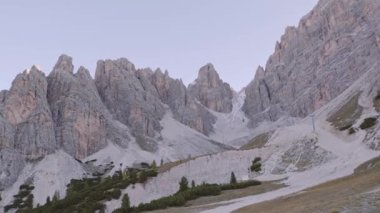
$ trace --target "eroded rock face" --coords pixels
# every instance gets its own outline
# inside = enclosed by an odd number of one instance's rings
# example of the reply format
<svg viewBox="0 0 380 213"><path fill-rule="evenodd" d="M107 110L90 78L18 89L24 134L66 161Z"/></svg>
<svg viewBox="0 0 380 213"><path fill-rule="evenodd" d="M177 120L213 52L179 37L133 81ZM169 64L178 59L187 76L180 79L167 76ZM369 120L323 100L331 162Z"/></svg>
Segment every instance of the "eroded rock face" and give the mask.
<svg viewBox="0 0 380 213"><path fill-rule="evenodd" d="M160 101L156 90L149 82L143 74L138 74L133 64L126 59L119 59L117 60L112 60L98 61L95 77L95 82L101 98L106 106L113 115L115 119L128 126L129 126L135 135L146 135L150 137L154 137L156 133L162 129L159 123L165 113L164 105ZM145 75L150 75L149 73Z"/></svg>
<svg viewBox="0 0 380 213"><path fill-rule="evenodd" d="M133 64L126 59L119 59L117 60L107 60L98 62L95 78L96 85L102 100L113 115L115 119L130 127L135 136L143 136L154 137L158 136L162 128L160 122L167 110L165 105L168 105L176 119L182 123L204 134L208 134L213 131L213 123L215 123L215 117L210 114L204 107L194 101L194 98L189 95L187 90L182 81L170 78L167 72L163 73L158 69L154 72L150 69L141 69L137 70Z"/></svg>
<svg viewBox="0 0 380 213"><path fill-rule="evenodd" d="M30 71L26 71L16 77L9 92L7 92L4 98L2 110L4 117L14 129L14 138L13 147L9 145L7 146L20 152L29 159L39 158L56 150L57 146L54 135L54 122L52 118L50 108L46 98L47 94L47 82L43 73L33 66ZM4 132L6 137L10 137L11 132L10 128L4 128L8 132Z"/></svg>
<svg viewBox="0 0 380 213"><path fill-rule="evenodd" d="M0 190L2 190L14 183L17 179L19 175L24 167L26 162L25 156L24 156L18 151L12 148L3 148L3 146L0 150Z"/></svg>
<svg viewBox="0 0 380 213"><path fill-rule="evenodd" d="M168 72L163 73L157 69L151 77L151 81L157 90L159 96L162 102L169 106L173 114L175 119L197 131L207 135L213 131L213 125L216 121L216 119L205 107L200 104L196 103L194 96L192 96L186 88L182 81L177 79L173 79L169 77Z"/></svg>
<svg viewBox="0 0 380 213"><path fill-rule="evenodd" d="M251 119L251 126L255 126L263 120L276 120L283 116L304 117L319 108L338 95L367 71L372 69L372 65L380 56L379 52L380 36L378 30L380 22L380 2L368 0L361 1L348 0L320 1L312 11L301 20L298 27L288 27L276 47L274 54L269 58L265 69L259 68L254 79L245 90L247 96L243 109Z"/></svg>
<svg viewBox="0 0 380 213"><path fill-rule="evenodd" d="M107 145L107 130L110 117L99 96L93 80L88 70L81 66L76 74L72 73L74 68L71 57L63 55L59 59L53 70L48 77L49 86L48 99L51 107L53 118L55 122L55 127L56 139L60 147L73 156L79 159L85 158L89 155L94 153Z"/></svg>
<svg viewBox="0 0 380 213"><path fill-rule="evenodd" d="M230 85L222 81L219 76L217 72L212 64L208 64L199 69L198 77L194 83L189 86L189 92L206 107L217 112L228 113L232 111L232 107L233 91L230 87Z"/></svg>

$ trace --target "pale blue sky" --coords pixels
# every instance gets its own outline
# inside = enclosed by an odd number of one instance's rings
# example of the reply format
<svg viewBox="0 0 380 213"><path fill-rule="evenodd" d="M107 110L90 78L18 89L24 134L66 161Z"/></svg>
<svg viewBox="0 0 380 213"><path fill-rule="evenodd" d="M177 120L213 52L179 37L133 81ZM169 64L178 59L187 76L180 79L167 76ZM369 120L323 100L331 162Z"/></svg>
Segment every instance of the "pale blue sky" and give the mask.
<svg viewBox="0 0 380 213"><path fill-rule="evenodd" d="M245 0L117 0L110 1L98 0L66 0L62 1L42 0L14 0L8 1L0 0L0 89L8 89L16 74L36 63L46 73L50 72L60 54L64 53L73 57L76 69L82 64L94 73L97 59L101 59L126 57L139 68L146 67L167 69L172 77L182 78L186 85L195 79L200 67L209 62L213 63L222 78L238 90L247 85L253 78L257 65L265 65L267 59L274 49L275 43L280 37L287 25L297 25L300 18L312 9L318 0L267 0L263 1Z"/></svg>

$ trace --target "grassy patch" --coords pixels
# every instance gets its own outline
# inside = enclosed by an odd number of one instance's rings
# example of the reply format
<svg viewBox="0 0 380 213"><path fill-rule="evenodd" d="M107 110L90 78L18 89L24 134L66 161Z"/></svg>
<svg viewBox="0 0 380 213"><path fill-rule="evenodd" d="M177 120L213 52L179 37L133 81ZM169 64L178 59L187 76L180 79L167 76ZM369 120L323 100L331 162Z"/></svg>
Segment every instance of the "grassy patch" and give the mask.
<svg viewBox="0 0 380 213"><path fill-rule="evenodd" d="M226 190L231 190L247 188L247 187L261 185L261 183L260 181L252 180L248 180L250 181L246 181L233 184L225 184L221 185L221 190L225 191Z"/></svg>
<svg viewBox="0 0 380 213"><path fill-rule="evenodd" d="M328 121L337 129L341 131L347 130L348 129L352 127L352 126L361 115L363 110L363 108L358 104L359 96L360 98L360 93L359 93L346 102L342 107L331 115L329 116Z"/></svg>
<svg viewBox="0 0 380 213"><path fill-rule="evenodd" d="M365 119L364 120L360 126L360 127L362 130L370 128L374 126L374 124L375 126L377 122L377 118L371 117Z"/></svg>
<svg viewBox="0 0 380 213"><path fill-rule="evenodd" d="M377 164L380 162L379 157L364 164L359 167L362 172L355 172L355 174L328 182L302 191L302 193L296 193L278 198L272 200L251 205L240 209L234 212L241 213L259 212L274 213L290 212L295 213L314 212L318 209L318 212L324 212L343 211L349 209L354 211L352 212L363 212L358 209L351 209L356 206L360 207L364 203L361 198L368 192L378 189L380 185L380 166L368 167L371 164ZM378 206L380 202L376 201L378 203L369 203L369 204ZM376 211L367 211L370 212L378 212ZM364 206L368 208L372 206Z"/></svg>
<svg viewBox="0 0 380 213"><path fill-rule="evenodd" d="M131 212L151 211L155 210L166 209L170 207L181 207L186 205L190 201L203 197L207 197L212 196L212 197L220 195L223 191L241 189L247 188L249 187L261 185L261 182L253 180L248 181L232 184L225 184L221 185L215 184L204 184L190 188L186 190L180 191L173 195L154 200L149 203L145 204L141 204L137 207L131 208Z"/></svg>
<svg viewBox="0 0 380 213"><path fill-rule="evenodd" d="M268 132L269 133L264 133L259 135L255 137L249 142L241 147L240 150L247 150L261 148L265 146L265 145L269 140L272 133Z"/></svg>
<svg viewBox="0 0 380 213"><path fill-rule="evenodd" d="M203 196L215 196L220 194L221 192L221 186L220 186L216 184L202 184L202 185L191 188L185 191L182 191L175 194L171 196L164 197L156 200L151 201L150 203L144 204L140 204L138 207L132 208L132 212L150 211L155 210L161 209L165 209L169 207L176 207L183 206L185 205L187 201L193 200Z"/></svg>
<svg viewBox="0 0 380 213"><path fill-rule="evenodd" d="M360 173L367 172L369 170L376 168L380 168L380 157L376 157L376 158L370 160L362 164L354 170L354 174L358 174Z"/></svg>

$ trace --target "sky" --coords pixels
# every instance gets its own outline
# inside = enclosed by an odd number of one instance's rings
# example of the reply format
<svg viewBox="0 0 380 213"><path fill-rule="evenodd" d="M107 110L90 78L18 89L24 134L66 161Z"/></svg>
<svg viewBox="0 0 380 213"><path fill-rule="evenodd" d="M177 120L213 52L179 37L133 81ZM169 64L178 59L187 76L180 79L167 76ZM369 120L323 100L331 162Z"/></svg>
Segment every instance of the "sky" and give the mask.
<svg viewBox="0 0 380 213"><path fill-rule="evenodd" d="M263 1L245 0L114 0L110 1L98 0L68 0L62 1L40 0L18 0L6 1L0 0L0 89L8 89L16 75L35 64L39 66L46 74L50 73L59 56L65 54L72 55L75 69L82 65L89 69L94 77L97 59L115 59L123 57L129 59L138 68L167 69L171 77L180 78L187 84L191 83L197 76L199 68L208 63L212 63L223 80L229 83L237 91L248 84L253 78L258 65L265 66L267 60L274 50L275 42L279 40L286 26L296 26L302 16L306 15L316 4L318 0L267 0Z"/></svg>

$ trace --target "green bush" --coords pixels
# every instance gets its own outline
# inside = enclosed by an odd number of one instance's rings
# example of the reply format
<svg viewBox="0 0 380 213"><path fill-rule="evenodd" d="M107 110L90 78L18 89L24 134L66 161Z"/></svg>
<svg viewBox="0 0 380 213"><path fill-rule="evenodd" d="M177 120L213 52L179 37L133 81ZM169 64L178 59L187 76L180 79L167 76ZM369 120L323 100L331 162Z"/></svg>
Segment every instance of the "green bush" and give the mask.
<svg viewBox="0 0 380 213"><path fill-rule="evenodd" d="M148 178L147 174L145 170L144 170L140 172L138 178L138 183L145 183L146 182Z"/></svg>
<svg viewBox="0 0 380 213"><path fill-rule="evenodd" d="M345 126L339 128L340 131L344 131L348 129L352 128L352 124L349 124Z"/></svg>
<svg viewBox="0 0 380 213"><path fill-rule="evenodd" d="M145 172L148 178L149 177L155 177L159 174L158 173L156 169L148 169L150 170L145 170Z"/></svg>
<svg viewBox="0 0 380 213"><path fill-rule="evenodd" d="M240 189L245 188L252 186L261 185L261 182L259 181L254 180L251 180L242 182L238 183L232 184L227 184L221 185L221 189L224 191L225 190Z"/></svg>
<svg viewBox="0 0 380 213"><path fill-rule="evenodd" d="M259 162L261 162L261 158L260 157L256 157L252 162L251 166L250 168L251 172L260 172L262 170L261 168L262 164Z"/></svg>
<svg viewBox="0 0 380 213"><path fill-rule="evenodd" d="M371 117L367 118L362 122L362 124L360 126L360 128L364 130L365 129L367 129L373 127L377 122L377 118Z"/></svg>
<svg viewBox="0 0 380 213"><path fill-rule="evenodd" d="M219 185L215 184L202 184L202 185L194 187L194 188L187 189L184 191L180 191L173 195L154 200L149 203L145 204L141 204L137 207L132 209L134 210L132 211L151 211L160 209L164 209L170 207L177 207L185 205L187 201L196 199L203 196L215 196L220 194L221 192L221 188Z"/></svg>
<svg viewBox="0 0 380 213"><path fill-rule="evenodd" d="M356 132L355 128L352 127L348 130L348 134L351 135L356 133Z"/></svg>
<svg viewBox="0 0 380 213"><path fill-rule="evenodd" d="M113 199L117 200L118 199L121 197L121 190L119 189L115 189L111 191L107 191L105 195L107 201L113 200Z"/></svg>

